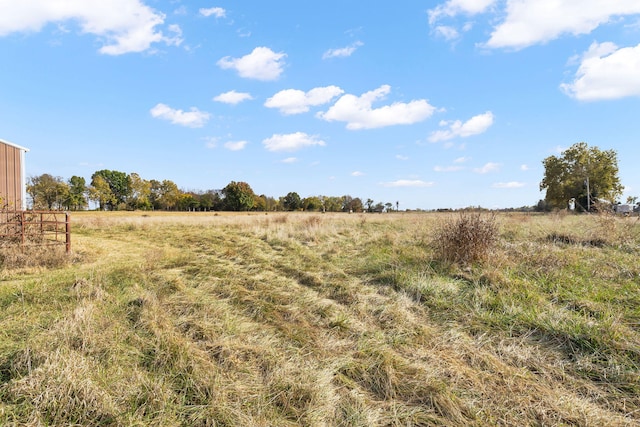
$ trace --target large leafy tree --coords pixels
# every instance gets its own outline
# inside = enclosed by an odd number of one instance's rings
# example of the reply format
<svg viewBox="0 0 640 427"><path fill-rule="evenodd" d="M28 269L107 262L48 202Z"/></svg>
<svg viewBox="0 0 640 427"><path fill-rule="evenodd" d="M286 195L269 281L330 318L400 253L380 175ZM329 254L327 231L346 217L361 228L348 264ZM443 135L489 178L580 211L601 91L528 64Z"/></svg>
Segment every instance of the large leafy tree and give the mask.
<svg viewBox="0 0 640 427"><path fill-rule="evenodd" d="M32 199L34 209L57 209L62 207L69 196L69 186L65 183L61 177L55 177L49 174L44 174L28 178L26 190Z"/></svg>
<svg viewBox="0 0 640 427"><path fill-rule="evenodd" d="M80 210L86 208L87 204L87 190L86 181L84 177L74 176L69 179L68 183L69 189L69 193L67 201L67 207L71 210Z"/></svg>
<svg viewBox="0 0 640 427"><path fill-rule="evenodd" d="M623 187L620 182L618 174L617 154L615 150L602 151L597 147L590 147L584 142L574 144L559 156L551 156L544 159L545 174L540 185L540 190L546 190L545 201L550 208L566 208L569 200L575 199L578 209L586 209L599 200L605 200L613 203L622 193Z"/></svg>
<svg viewBox="0 0 640 427"><path fill-rule="evenodd" d="M134 209L148 210L152 208L151 199L151 182L141 178L139 174L135 173L130 173L129 178L130 192L127 204L129 208Z"/></svg>
<svg viewBox="0 0 640 427"><path fill-rule="evenodd" d="M113 210L126 203L130 196L131 192L131 183L129 175L123 172L105 169L95 172L92 176L92 186L95 186L94 182L97 177L100 177L107 182L112 193L113 197L113 201L107 202L106 206L109 210Z"/></svg>
<svg viewBox="0 0 640 427"><path fill-rule="evenodd" d="M254 207L255 199L255 195L248 183L231 181L226 187L221 190L224 197L224 208L233 211L249 211Z"/></svg>
<svg viewBox="0 0 640 427"><path fill-rule="evenodd" d="M104 210L108 208L112 207L116 199L108 183L101 175L97 175L92 178L92 182L89 188L89 198L94 201L98 203L100 210Z"/></svg>
<svg viewBox="0 0 640 427"><path fill-rule="evenodd" d="M298 193L294 192L290 192L283 198L282 202L285 209L289 211L294 211L300 209L302 206L302 201Z"/></svg>

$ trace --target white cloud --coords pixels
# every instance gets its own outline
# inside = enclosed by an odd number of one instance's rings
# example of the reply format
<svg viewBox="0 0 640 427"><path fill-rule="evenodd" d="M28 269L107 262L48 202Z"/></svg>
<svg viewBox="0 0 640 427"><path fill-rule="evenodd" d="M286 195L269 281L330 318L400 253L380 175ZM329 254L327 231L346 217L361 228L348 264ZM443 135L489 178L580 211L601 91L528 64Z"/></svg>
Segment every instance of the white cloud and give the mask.
<svg viewBox="0 0 640 427"><path fill-rule="evenodd" d="M488 162L490 163L486 163L483 167L474 169L474 172L481 174L484 174L498 171L500 167L500 164L496 163Z"/></svg>
<svg viewBox="0 0 640 427"><path fill-rule="evenodd" d="M377 89L363 94L359 97L350 94L344 95L327 111L318 113L316 117L329 121L342 121L347 122L347 129L353 130L378 128L392 125L411 124L425 120L433 114L436 109L425 100L415 100L408 103L396 103L378 108L372 108L373 102L378 100L390 93L390 86L384 85Z"/></svg>
<svg viewBox="0 0 640 427"><path fill-rule="evenodd" d="M634 47L618 48L614 43L593 43L583 56L574 80L570 83L560 85L561 89L569 96L579 100L588 101L615 99L631 96L640 96L640 48L640 44Z"/></svg>
<svg viewBox="0 0 640 427"><path fill-rule="evenodd" d="M435 172L453 172L460 171L466 169L462 166L435 166L434 169Z"/></svg>
<svg viewBox="0 0 640 427"><path fill-rule="evenodd" d="M284 63L283 59L287 56L283 53L277 53L266 47L256 47L251 53L239 58L224 57L217 62L218 66L223 69L235 69L241 77L266 81L276 80L283 72Z"/></svg>
<svg viewBox="0 0 640 427"><path fill-rule="evenodd" d="M488 9L498 0L449 0L443 4L439 5L435 8L428 11L430 25L433 24L444 16L452 17L460 14L473 15L485 12Z"/></svg>
<svg viewBox="0 0 640 427"><path fill-rule="evenodd" d="M282 90L266 100L264 105L269 108L278 108L282 114L289 115L303 113L309 111L309 107L325 104L329 102L337 96L345 92L340 88L336 86L328 86L315 88L305 93L304 91L293 89Z"/></svg>
<svg viewBox="0 0 640 427"><path fill-rule="evenodd" d="M203 127L210 118L210 114L206 112L202 112L193 106L190 111L186 112L182 110L174 109L165 104L159 103L150 110L152 117L169 121L174 124L188 127L197 128Z"/></svg>
<svg viewBox="0 0 640 427"><path fill-rule="evenodd" d="M506 8L506 18L494 30L485 46L491 48L510 48L519 49L540 43L544 43L557 38L564 34L580 35L589 33L601 25L609 22L616 16L632 15L640 13L640 3L636 0L618 0L614 1L592 0L569 1L547 0L508 0Z"/></svg>
<svg viewBox="0 0 640 427"><path fill-rule="evenodd" d="M226 17L226 11L224 8L218 7L214 7L210 8L201 8L199 9L199 13L205 17L214 16L217 18L221 18Z"/></svg>
<svg viewBox="0 0 640 427"><path fill-rule="evenodd" d="M349 57L358 49L356 48L360 47L364 45L361 41L357 41L349 46L343 48L333 49L328 50L323 54L322 59L327 59L337 57Z"/></svg>
<svg viewBox="0 0 640 427"><path fill-rule="evenodd" d="M409 160L409 157L404 155L396 155L395 158L399 160L405 161Z"/></svg>
<svg viewBox="0 0 640 427"><path fill-rule="evenodd" d="M522 182L517 182L513 181L511 182L501 182L495 183L491 186L494 188L510 189L521 188L525 186L526 184Z"/></svg>
<svg viewBox="0 0 640 427"><path fill-rule="evenodd" d="M523 163L520 167L520 170L524 171L528 171L530 169L528 165L524 164Z"/></svg>
<svg viewBox="0 0 640 427"><path fill-rule="evenodd" d="M213 100L218 102L235 105L246 100L251 100L254 98L248 93L243 93L234 91L236 90L232 90L221 94L213 98Z"/></svg>
<svg viewBox="0 0 640 427"><path fill-rule="evenodd" d="M109 55L117 55L148 50L153 43L163 42L175 45L175 38L167 38L156 28L164 23L165 15L152 9L139 0L38 0L20 1L2 0L0 8L0 36L18 32L39 31L48 23L62 23L73 21L78 23L82 33L95 35L104 43L98 52Z"/></svg>
<svg viewBox="0 0 640 427"><path fill-rule="evenodd" d="M239 151L245 148L245 147L248 143L249 142L243 140L241 141L229 141L224 144L224 147L231 151Z"/></svg>
<svg viewBox="0 0 640 427"><path fill-rule="evenodd" d="M316 136L311 136L301 132L297 132L290 134L275 134L271 137L263 140L263 144L268 151L295 151L305 147L318 145L323 146L327 144Z"/></svg>
<svg viewBox="0 0 640 427"><path fill-rule="evenodd" d="M459 157L455 159L454 160L453 162L457 164L465 163L472 159L469 157Z"/></svg>
<svg viewBox="0 0 640 427"><path fill-rule="evenodd" d="M441 36L446 40L454 40L460 37L458 30L451 26L444 26L440 25L442 26L437 26L434 30L437 35Z"/></svg>
<svg viewBox="0 0 640 427"><path fill-rule="evenodd" d="M202 138L205 142L205 146L210 149L213 149L217 147L217 142L218 144L219 138L217 137L204 137L206 138Z"/></svg>
<svg viewBox="0 0 640 427"><path fill-rule="evenodd" d="M297 162L299 160L295 157L289 157L284 159L280 162L284 163L289 164Z"/></svg>
<svg viewBox="0 0 640 427"><path fill-rule="evenodd" d="M491 111L486 111L488 112L473 117L467 121L463 123L459 120L451 122L449 121L441 121L440 126L449 126L449 130L442 130L433 132L428 139L433 142L448 140L458 137L467 137L483 133L493 124L494 117Z"/></svg>
<svg viewBox="0 0 640 427"><path fill-rule="evenodd" d="M363 172L359 171L355 171L351 173L351 176L358 177L366 175Z"/></svg>
<svg viewBox="0 0 640 427"><path fill-rule="evenodd" d="M421 188L432 187L436 184L433 182L427 182L420 180L396 180L398 181L387 182L381 183L382 186L387 187L406 187Z"/></svg>

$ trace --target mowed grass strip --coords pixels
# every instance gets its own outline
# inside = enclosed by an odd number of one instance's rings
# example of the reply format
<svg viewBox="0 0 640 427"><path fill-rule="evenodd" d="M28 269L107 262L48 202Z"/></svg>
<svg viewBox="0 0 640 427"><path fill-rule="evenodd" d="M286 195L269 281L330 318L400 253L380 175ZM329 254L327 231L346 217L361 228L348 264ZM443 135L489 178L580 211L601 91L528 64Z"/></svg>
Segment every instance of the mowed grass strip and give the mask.
<svg viewBox="0 0 640 427"><path fill-rule="evenodd" d="M440 256L432 240L450 220L435 214L203 214L131 213L83 213L74 216L74 256L58 266L4 268L0 290L0 425L341 425L345 426L436 425L631 425L640 422L640 279L638 225L634 218L497 215L496 242L477 262L461 263Z"/></svg>

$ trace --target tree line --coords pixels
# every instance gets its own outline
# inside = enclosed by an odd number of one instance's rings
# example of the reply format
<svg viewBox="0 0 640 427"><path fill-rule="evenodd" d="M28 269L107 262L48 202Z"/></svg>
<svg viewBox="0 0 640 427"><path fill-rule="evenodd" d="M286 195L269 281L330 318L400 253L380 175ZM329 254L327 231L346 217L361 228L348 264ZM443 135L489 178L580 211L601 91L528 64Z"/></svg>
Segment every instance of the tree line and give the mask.
<svg viewBox="0 0 640 427"><path fill-rule="evenodd" d="M139 174L103 169L95 172L91 177L91 182L87 183L84 177L74 176L67 180L48 174L29 177L27 184L27 192L31 199L31 205L34 210L87 210L92 204L98 210L156 210L179 211L300 211L345 212L381 212L398 210L399 204L376 202L369 198L365 200L348 195L338 196L314 196L302 198L295 192L290 192L286 195L278 198L255 194L249 183L232 181L223 188L203 191L191 191L180 189L172 180L145 180Z"/></svg>

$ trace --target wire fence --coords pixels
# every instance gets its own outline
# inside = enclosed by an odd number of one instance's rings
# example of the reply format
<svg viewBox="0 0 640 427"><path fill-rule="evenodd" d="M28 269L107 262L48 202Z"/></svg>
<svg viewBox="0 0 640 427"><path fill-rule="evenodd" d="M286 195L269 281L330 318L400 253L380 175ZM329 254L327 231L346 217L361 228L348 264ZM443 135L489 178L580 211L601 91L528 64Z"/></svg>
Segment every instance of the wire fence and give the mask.
<svg viewBox="0 0 640 427"><path fill-rule="evenodd" d="M71 251L71 231L70 216L68 212L54 211L8 211L4 210L0 212L0 245L42 246L64 246L67 253Z"/></svg>

